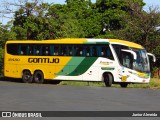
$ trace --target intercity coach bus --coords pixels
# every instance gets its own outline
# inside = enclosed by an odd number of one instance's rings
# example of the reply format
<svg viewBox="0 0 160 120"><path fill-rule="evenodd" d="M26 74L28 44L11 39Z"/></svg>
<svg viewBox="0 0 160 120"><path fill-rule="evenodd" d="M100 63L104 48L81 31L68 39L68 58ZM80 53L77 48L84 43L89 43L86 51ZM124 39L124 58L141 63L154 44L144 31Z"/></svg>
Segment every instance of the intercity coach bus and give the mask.
<svg viewBox="0 0 160 120"><path fill-rule="evenodd" d="M138 44L131 42L122 40L114 39L81 39L79 38L75 39L65 38L67 39L47 40L36 41L32 40L17 40L7 41L5 45L4 56L4 76L14 78L22 78L22 81L28 83L34 82L38 83L42 83L46 80L52 80L56 83L67 80L82 81L104 81L105 85L109 87L113 84L119 84L123 87L127 87L128 84L133 83L149 83L151 74L148 54L153 57L153 61L157 60L154 55L146 52L145 48Z"/></svg>

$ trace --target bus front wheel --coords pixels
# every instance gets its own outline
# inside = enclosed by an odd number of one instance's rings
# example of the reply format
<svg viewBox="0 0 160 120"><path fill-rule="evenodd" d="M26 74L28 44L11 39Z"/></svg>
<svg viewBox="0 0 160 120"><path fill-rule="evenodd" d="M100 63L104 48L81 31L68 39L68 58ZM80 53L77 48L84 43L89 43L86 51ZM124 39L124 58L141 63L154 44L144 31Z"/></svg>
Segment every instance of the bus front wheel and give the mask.
<svg viewBox="0 0 160 120"><path fill-rule="evenodd" d="M44 76L42 72L40 71L36 71L34 74L34 82L42 84L40 83L44 83Z"/></svg>
<svg viewBox="0 0 160 120"><path fill-rule="evenodd" d="M113 78L111 74L106 74L104 77L104 82L106 86L107 87L111 87L112 86Z"/></svg>
<svg viewBox="0 0 160 120"><path fill-rule="evenodd" d="M33 79L32 75L30 71L26 70L25 72L24 70L22 77L22 81L25 83L31 83Z"/></svg>

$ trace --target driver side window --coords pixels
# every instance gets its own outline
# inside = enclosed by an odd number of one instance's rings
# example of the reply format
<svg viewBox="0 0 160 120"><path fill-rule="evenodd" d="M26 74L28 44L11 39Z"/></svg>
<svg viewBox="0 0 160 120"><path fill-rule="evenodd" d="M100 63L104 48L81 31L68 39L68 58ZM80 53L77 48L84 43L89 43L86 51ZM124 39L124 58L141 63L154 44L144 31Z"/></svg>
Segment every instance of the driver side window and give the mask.
<svg viewBox="0 0 160 120"><path fill-rule="evenodd" d="M122 52L122 65L128 68L132 68L133 58L131 54L126 52Z"/></svg>
<svg viewBox="0 0 160 120"><path fill-rule="evenodd" d="M126 46L114 44L112 45L116 53L118 58L121 65L127 67L128 68L132 68L133 67L132 63L133 65L133 58L132 54L131 54L127 52L121 50L124 49L130 49Z"/></svg>

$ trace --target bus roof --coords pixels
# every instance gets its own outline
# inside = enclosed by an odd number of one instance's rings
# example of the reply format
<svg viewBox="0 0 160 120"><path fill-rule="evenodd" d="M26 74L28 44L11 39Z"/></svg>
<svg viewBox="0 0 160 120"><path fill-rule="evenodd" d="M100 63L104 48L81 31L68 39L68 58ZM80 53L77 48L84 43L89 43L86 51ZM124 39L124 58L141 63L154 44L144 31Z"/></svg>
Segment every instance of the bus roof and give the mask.
<svg viewBox="0 0 160 120"><path fill-rule="evenodd" d="M33 43L45 44L49 43L53 44L51 43L67 44L110 44L108 43L114 44L118 44L127 46L135 48L143 49L145 48L140 45L132 42L131 42L123 40L115 39L95 39L79 38L64 38L64 39L48 40L10 40L5 43L22 43L22 44L24 43L33 44L31 43L35 44Z"/></svg>
<svg viewBox="0 0 160 120"><path fill-rule="evenodd" d="M140 49L144 49L144 47L136 43L128 41L116 39L109 39L109 42L112 44L118 44L125 45L131 47Z"/></svg>

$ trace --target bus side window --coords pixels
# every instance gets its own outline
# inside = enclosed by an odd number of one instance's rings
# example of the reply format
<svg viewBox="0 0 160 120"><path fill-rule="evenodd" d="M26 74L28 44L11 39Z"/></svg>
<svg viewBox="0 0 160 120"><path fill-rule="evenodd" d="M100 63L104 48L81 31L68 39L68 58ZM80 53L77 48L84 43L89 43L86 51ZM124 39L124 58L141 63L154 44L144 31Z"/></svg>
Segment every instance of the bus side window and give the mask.
<svg viewBox="0 0 160 120"><path fill-rule="evenodd" d="M100 46L95 47L97 48L97 54L99 57L103 57L105 54L105 52L103 48L102 50L102 46L98 45Z"/></svg>
<svg viewBox="0 0 160 120"><path fill-rule="evenodd" d="M19 55L20 54L19 45L17 44L7 44L7 53L13 55Z"/></svg>
<svg viewBox="0 0 160 120"><path fill-rule="evenodd" d="M50 45L50 55L54 55L54 45Z"/></svg>
<svg viewBox="0 0 160 120"><path fill-rule="evenodd" d="M54 46L54 55L58 55L59 53L59 48L56 44L56 46Z"/></svg>
<svg viewBox="0 0 160 120"><path fill-rule="evenodd" d="M60 55L65 56L67 55L67 46L61 45Z"/></svg>
<svg viewBox="0 0 160 120"><path fill-rule="evenodd" d="M76 56L83 56L83 50L82 46L78 45L77 45L75 49L76 53Z"/></svg>
<svg viewBox="0 0 160 120"><path fill-rule="evenodd" d="M28 44L27 51L28 56L29 55L33 55L33 46L29 45Z"/></svg>
<svg viewBox="0 0 160 120"><path fill-rule="evenodd" d="M122 65L128 68L132 68L131 65L132 65L131 62L132 59L130 54L123 52L122 53Z"/></svg>
<svg viewBox="0 0 160 120"><path fill-rule="evenodd" d="M89 57L90 55L90 47L88 46L84 46L83 50L84 48L84 56L85 56Z"/></svg>
<svg viewBox="0 0 160 120"><path fill-rule="evenodd" d="M34 55L42 55L42 45L35 45L34 48Z"/></svg>
<svg viewBox="0 0 160 120"><path fill-rule="evenodd" d="M50 47L47 45L46 45L42 47L42 55L48 56L49 54L50 56Z"/></svg>
<svg viewBox="0 0 160 120"><path fill-rule="evenodd" d="M97 49L96 53L97 51L97 56L100 57L101 57L101 47L100 46L96 46L96 51Z"/></svg>
<svg viewBox="0 0 160 120"><path fill-rule="evenodd" d="M107 53L106 47L102 47L101 51L102 49L101 54L104 58L106 55L106 51Z"/></svg>
<svg viewBox="0 0 160 120"><path fill-rule="evenodd" d="M112 53L109 47L109 44L108 46L106 45L104 46L97 46L97 55L100 57L105 57L109 59L114 60Z"/></svg>
<svg viewBox="0 0 160 120"><path fill-rule="evenodd" d="M87 56L87 46L84 46L80 49L82 49L81 52L82 50L82 55L80 56L84 55L82 56Z"/></svg>
<svg viewBox="0 0 160 120"><path fill-rule="evenodd" d="M112 60L114 60L113 55L110 48L108 46L107 48L106 51L107 49L106 53L106 57Z"/></svg>
<svg viewBox="0 0 160 120"><path fill-rule="evenodd" d="M68 46L68 55L70 56L74 56L74 46Z"/></svg>
<svg viewBox="0 0 160 120"><path fill-rule="evenodd" d="M20 55L27 55L28 46L26 45L21 45L20 50Z"/></svg>
<svg viewBox="0 0 160 120"><path fill-rule="evenodd" d="M95 46L91 46L90 48L91 54L91 56L96 57L97 55L97 50Z"/></svg>

